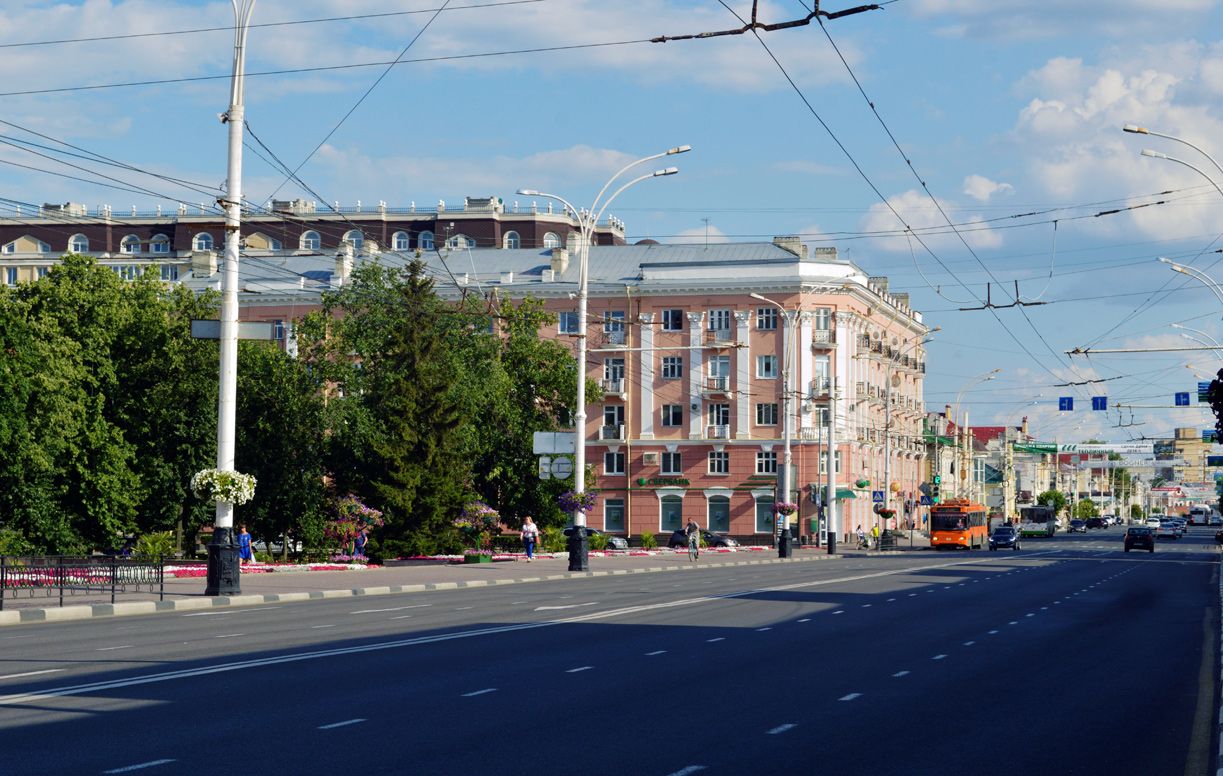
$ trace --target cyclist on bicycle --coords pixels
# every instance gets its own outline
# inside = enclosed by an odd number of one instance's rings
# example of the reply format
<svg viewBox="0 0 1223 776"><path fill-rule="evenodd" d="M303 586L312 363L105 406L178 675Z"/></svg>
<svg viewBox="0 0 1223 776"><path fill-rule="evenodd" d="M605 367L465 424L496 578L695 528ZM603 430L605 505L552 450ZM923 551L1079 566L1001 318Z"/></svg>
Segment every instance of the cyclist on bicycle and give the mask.
<svg viewBox="0 0 1223 776"><path fill-rule="evenodd" d="M869 544L866 539L862 526L860 525L856 528L856 533L858 540L857 549L869 549Z"/></svg>
<svg viewBox="0 0 1223 776"><path fill-rule="evenodd" d="M700 529L695 520L690 519L685 528L685 533L687 540L690 559L694 561L698 559L699 555L699 551Z"/></svg>

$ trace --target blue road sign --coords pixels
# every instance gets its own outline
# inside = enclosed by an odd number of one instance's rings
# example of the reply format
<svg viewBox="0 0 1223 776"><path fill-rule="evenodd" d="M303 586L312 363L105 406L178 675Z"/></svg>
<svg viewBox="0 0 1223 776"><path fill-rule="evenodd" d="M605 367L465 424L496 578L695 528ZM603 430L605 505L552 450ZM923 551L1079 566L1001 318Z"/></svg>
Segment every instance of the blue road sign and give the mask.
<svg viewBox="0 0 1223 776"><path fill-rule="evenodd" d="M872 503L884 503L884 495L883 491L877 490L872 492Z"/></svg>
<svg viewBox="0 0 1223 776"><path fill-rule="evenodd" d="M1092 399L1092 407L1093 411L1107 411L1107 397L1099 396L1094 396Z"/></svg>
<svg viewBox="0 0 1223 776"><path fill-rule="evenodd" d="M1073 411L1074 407L1073 404L1073 397L1059 397L1059 411Z"/></svg>
<svg viewBox="0 0 1223 776"><path fill-rule="evenodd" d="M922 495L919 503L923 506L931 506L931 501L930 496L926 495Z"/></svg>
<svg viewBox="0 0 1223 776"><path fill-rule="evenodd" d="M1190 406L1189 393L1187 392L1179 392L1175 394L1175 406Z"/></svg>

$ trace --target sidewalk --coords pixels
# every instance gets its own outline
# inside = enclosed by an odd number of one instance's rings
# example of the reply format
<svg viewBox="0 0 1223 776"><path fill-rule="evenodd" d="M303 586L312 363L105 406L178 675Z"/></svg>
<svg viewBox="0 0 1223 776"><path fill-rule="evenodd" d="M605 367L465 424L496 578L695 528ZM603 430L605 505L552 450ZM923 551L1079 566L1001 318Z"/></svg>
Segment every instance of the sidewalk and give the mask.
<svg viewBox="0 0 1223 776"><path fill-rule="evenodd" d="M750 552L704 552L696 563L689 560L685 553L653 556L617 555L589 558L589 572L568 572L568 557L540 557L530 564L522 560L477 564L430 562L415 565L334 571L282 571L244 575L241 579L242 596L205 597L206 580L202 578L165 579L165 601L159 601L157 592L118 593L112 606L109 593L64 594L65 607L58 607L59 595L11 598L6 595L0 617L0 626L37 622L60 621L211 608L221 606L241 606L310 599L429 591L501 584L516 584L553 580L728 566L819 561L887 554L853 549L838 543L837 555L829 555L824 548L796 548L791 559L779 559L774 549ZM929 549L929 541L915 534L913 550ZM898 550L909 551L907 537Z"/></svg>

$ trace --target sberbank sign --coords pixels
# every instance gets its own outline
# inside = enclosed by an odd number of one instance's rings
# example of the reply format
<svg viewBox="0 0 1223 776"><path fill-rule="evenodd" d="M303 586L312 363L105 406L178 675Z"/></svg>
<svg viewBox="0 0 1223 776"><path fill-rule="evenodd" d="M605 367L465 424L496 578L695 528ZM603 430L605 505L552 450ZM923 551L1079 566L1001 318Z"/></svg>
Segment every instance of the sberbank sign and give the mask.
<svg viewBox="0 0 1223 776"><path fill-rule="evenodd" d="M681 486L686 487L690 485L689 479L679 478L639 478L637 482L639 486Z"/></svg>

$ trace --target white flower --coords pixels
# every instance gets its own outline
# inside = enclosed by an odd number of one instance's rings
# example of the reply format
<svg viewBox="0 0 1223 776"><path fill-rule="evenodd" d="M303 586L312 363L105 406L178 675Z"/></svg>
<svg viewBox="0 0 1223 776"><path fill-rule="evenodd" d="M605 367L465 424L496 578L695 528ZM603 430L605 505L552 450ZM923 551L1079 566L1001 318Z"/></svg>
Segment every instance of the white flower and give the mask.
<svg viewBox="0 0 1223 776"><path fill-rule="evenodd" d="M254 476L238 472L215 469L206 469L198 472L192 477L190 486L195 496L205 501L228 502L241 505L253 498L256 481Z"/></svg>

